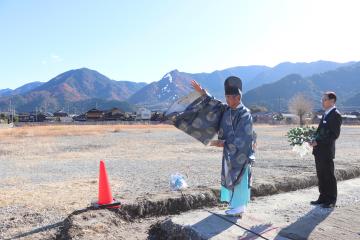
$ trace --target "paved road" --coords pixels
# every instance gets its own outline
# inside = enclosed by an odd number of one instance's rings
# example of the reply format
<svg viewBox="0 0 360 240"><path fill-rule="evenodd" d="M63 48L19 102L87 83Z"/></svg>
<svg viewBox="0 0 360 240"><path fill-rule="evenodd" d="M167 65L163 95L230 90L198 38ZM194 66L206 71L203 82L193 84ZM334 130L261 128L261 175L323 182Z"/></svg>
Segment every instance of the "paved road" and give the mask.
<svg viewBox="0 0 360 240"><path fill-rule="evenodd" d="M268 239L314 239L319 240L338 239L360 239L360 178L350 180L338 183L339 194L337 208L330 210L309 205L310 201L316 199L318 193L316 188L302 190L265 197L258 198L250 203L246 213L241 220L224 216L222 209L208 209L210 212L202 210L185 213L170 219L161 226L168 231L180 231L186 236L190 236L194 239L263 239L241 228L242 227L257 233ZM236 222L239 226L234 225Z"/></svg>

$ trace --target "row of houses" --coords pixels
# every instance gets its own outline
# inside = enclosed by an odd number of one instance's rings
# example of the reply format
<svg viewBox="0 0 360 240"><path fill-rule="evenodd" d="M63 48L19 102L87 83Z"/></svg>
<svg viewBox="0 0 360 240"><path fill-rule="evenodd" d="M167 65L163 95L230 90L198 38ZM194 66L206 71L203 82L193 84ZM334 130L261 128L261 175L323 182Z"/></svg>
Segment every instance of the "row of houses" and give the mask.
<svg viewBox="0 0 360 240"><path fill-rule="evenodd" d="M19 113L12 116L13 114L0 113L0 121L15 122L59 122L89 121L137 121L141 120L150 121L165 121L164 112L151 111L145 108L140 108L135 112L124 112L116 107L109 110L102 110L95 108L93 108L80 115L69 114L61 110L53 113L32 112L28 113ZM299 119L297 115L288 113L264 112L252 113L254 123L275 124L289 124L298 123ZM360 124L360 112L350 112L342 114L343 122L346 124ZM319 111L312 114L309 114L304 117L304 123L309 124L318 123L321 119L323 112Z"/></svg>
<svg viewBox="0 0 360 240"><path fill-rule="evenodd" d="M15 114L9 113L3 113L9 123L12 122L51 122L62 122L85 121L137 121L141 120L160 121L164 120L164 116L163 113L154 111L153 112L145 108L140 108L135 112L124 112L117 108L113 108L109 110L102 110L95 108L93 108L82 114L76 115L67 113L61 110L53 113L34 112L26 113L19 113ZM4 121L5 117L4 116L3 121Z"/></svg>
<svg viewBox="0 0 360 240"><path fill-rule="evenodd" d="M254 123L275 124L292 124L297 123L299 122L299 118L297 115L289 113L264 112L258 112L260 113L256 113L252 114ZM360 112L349 112L347 113L342 113L342 117L344 125L345 124L360 124ZM323 113L323 111L319 111L311 114L308 114L304 116L304 120L305 124L318 124L320 121L322 117Z"/></svg>
<svg viewBox="0 0 360 240"><path fill-rule="evenodd" d="M112 110L105 111L94 108L83 114L76 117L75 116L75 120L81 120L85 119L88 121L94 120L95 121L103 120L112 121L117 121L119 120L124 121L147 120L151 120L155 121L158 120L158 121L163 119L160 118L163 118L163 113L155 111L151 111L145 108L140 108L135 112L122 112L120 109L116 108L110 109Z"/></svg>

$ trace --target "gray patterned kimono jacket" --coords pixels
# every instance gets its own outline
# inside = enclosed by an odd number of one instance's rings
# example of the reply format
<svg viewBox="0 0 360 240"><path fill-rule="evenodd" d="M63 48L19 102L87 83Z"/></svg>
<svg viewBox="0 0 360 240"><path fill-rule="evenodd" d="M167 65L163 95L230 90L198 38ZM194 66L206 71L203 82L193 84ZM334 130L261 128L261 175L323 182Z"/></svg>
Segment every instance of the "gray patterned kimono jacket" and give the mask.
<svg viewBox="0 0 360 240"><path fill-rule="evenodd" d="M224 141L221 177L221 184L228 189L233 190L234 186L240 183L241 179L246 167L254 160L254 152L252 147L253 139L252 117L249 110L242 103L234 111L227 105L207 95L200 97L187 107L185 111L171 115L169 119L173 121L174 125L181 130L190 135L204 144L207 145L213 137L217 134L219 139Z"/></svg>

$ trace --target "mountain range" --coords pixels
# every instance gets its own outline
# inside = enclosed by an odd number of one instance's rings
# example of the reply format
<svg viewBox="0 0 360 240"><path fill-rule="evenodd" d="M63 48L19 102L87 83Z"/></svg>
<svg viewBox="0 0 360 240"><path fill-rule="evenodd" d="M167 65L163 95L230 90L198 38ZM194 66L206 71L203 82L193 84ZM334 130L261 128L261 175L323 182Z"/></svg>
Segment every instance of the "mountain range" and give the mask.
<svg viewBox="0 0 360 240"><path fill-rule="evenodd" d="M68 105L81 105L83 102L86 106L93 102L95 108L97 102L102 103L99 107L110 106L122 106L129 110L130 110L129 105L125 100L146 85L146 83L138 83L127 81L118 81L112 80L96 71L85 68L71 70L63 73L50 80L47 82L20 94L6 96L0 98L0 109L6 110L10 102L19 111L33 111L37 108L40 108L45 111L54 111L65 108L69 108ZM112 104L107 104L107 102L111 102Z"/></svg>
<svg viewBox="0 0 360 240"><path fill-rule="evenodd" d="M273 110L286 110L289 99L297 93L302 93L312 100L315 108L320 108L320 99L323 92L331 90L336 92L338 99L337 106L344 108L348 108L360 106L360 102L358 97L360 97L360 63L354 63L354 64L322 73L317 74L307 77L303 77L297 74L291 74L275 82L263 85L247 92L243 96L245 104L250 105L261 105Z"/></svg>
<svg viewBox="0 0 360 240"><path fill-rule="evenodd" d="M14 90L8 88L6 89L0 90L0 97L6 96L19 95L23 94L32 90L42 85L44 83L42 82L30 82L32 83L28 83Z"/></svg>
<svg viewBox="0 0 360 240"><path fill-rule="evenodd" d="M219 71L215 71L211 73L203 73L191 74L174 70L166 74L161 80L149 84L129 98L129 103L147 106L150 108L161 109L165 109L176 99L190 92L191 91L190 84L191 78L197 81L217 99L224 100L223 82L227 77L232 75L240 77L243 81L244 102L253 105L261 105L266 106L270 110L274 110L278 109L279 96L284 110L290 97L281 95L278 91L282 92L285 88L287 93L289 87L287 82L292 80L295 75L301 78L305 78L310 77L315 74L319 74L337 69L342 67L346 68L354 65L356 62L340 63L325 61L318 61L310 63L282 63L272 68L264 66L248 66L234 67ZM261 97L255 100L253 97L253 91L273 83L278 87L266 94L272 97ZM291 97L296 92L302 92L307 90L298 85L294 85L294 90L289 92ZM317 92L312 92L313 95L320 94L321 87ZM332 83L336 85L339 81ZM279 84L276 80L280 80ZM309 88L312 86L306 86Z"/></svg>
<svg viewBox="0 0 360 240"><path fill-rule="evenodd" d="M350 66L356 62L339 63L328 61L315 61L317 62L305 63L302 62L298 63L284 62L277 65L259 74L255 77L249 82L247 87L247 91L255 88L267 83L270 83L279 80L285 76L292 74L298 74L304 77L312 76L312 75L329 71L334 70L340 67Z"/></svg>
<svg viewBox="0 0 360 240"><path fill-rule="evenodd" d="M46 111L55 111L60 109L69 110L73 112L80 112L96 106L100 108L118 107L126 111L133 111L136 106L145 106L154 110L165 110L172 102L192 91L189 82L193 79L197 81L215 97L224 101L223 82L225 78L232 75L239 76L243 81L243 101L247 106L258 105L265 106L270 110L285 110L289 99L298 92L303 92L314 101L315 106L319 105L319 100L322 92L331 89L338 93L340 106L360 106L360 79L360 63L353 62L343 63L324 61L318 61L309 63L291 63L287 62L279 64L272 68L259 65L234 67L209 73L188 73L175 70L166 73L160 80L148 84L128 81L115 81L96 71L86 68L71 70L63 73L44 83L40 82L29 83L14 90L8 89L0 90L0 110L4 111L8 109L10 102L18 112L32 111L39 109Z"/></svg>

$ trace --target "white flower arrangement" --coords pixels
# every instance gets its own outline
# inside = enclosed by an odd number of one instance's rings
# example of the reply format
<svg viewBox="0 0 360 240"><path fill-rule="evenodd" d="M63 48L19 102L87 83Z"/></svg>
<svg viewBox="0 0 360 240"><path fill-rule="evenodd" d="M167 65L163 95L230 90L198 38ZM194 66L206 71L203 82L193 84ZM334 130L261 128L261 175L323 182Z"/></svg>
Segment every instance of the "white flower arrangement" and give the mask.
<svg viewBox="0 0 360 240"><path fill-rule="evenodd" d="M312 149L309 144L305 143L304 143L300 145L297 145L293 146L292 151L296 153L302 158L308 154L312 152Z"/></svg>
<svg viewBox="0 0 360 240"><path fill-rule="evenodd" d="M290 129L286 135L287 136L291 146L293 146L292 152L293 151L296 153L302 158L308 154L311 153L312 149L308 143L312 141L313 141L316 132L316 128L315 127L311 127L305 126L307 127L298 127Z"/></svg>

